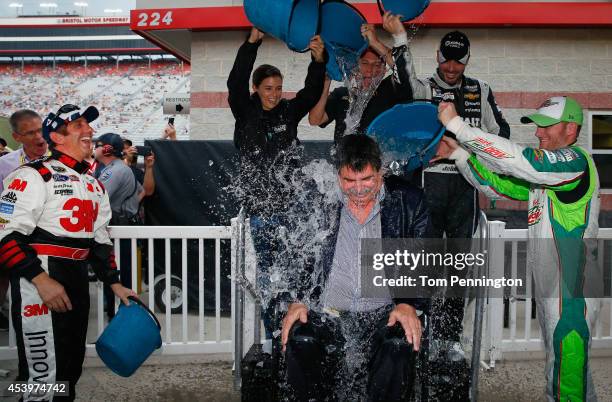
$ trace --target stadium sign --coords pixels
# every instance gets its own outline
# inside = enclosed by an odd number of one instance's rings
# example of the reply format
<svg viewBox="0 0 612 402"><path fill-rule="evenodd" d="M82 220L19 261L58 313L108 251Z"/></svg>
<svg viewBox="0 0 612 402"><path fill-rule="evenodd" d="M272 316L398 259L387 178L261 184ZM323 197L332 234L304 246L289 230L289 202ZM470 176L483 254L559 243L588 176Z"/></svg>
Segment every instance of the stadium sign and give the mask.
<svg viewBox="0 0 612 402"><path fill-rule="evenodd" d="M87 17L64 16L66 17L40 17L18 18L12 18L2 19L0 22L0 26L6 27L11 26L39 26L43 27L50 26L81 26L104 25L130 25L130 17L122 17L118 16L112 17L107 16L93 17L95 16Z"/></svg>
<svg viewBox="0 0 612 402"><path fill-rule="evenodd" d="M190 94L183 93L168 95L163 98L163 114L170 115L181 114L188 115L190 112Z"/></svg>

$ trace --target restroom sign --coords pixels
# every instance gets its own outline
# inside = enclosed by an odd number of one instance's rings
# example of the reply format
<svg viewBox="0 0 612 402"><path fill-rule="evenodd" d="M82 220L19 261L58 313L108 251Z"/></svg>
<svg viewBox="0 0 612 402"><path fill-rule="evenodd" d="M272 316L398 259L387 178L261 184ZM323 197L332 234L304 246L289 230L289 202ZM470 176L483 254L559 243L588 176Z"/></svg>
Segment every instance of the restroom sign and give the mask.
<svg viewBox="0 0 612 402"><path fill-rule="evenodd" d="M182 114L186 115L190 113L190 94L171 94L173 95L168 95L163 98L163 114L170 115Z"/></svg>

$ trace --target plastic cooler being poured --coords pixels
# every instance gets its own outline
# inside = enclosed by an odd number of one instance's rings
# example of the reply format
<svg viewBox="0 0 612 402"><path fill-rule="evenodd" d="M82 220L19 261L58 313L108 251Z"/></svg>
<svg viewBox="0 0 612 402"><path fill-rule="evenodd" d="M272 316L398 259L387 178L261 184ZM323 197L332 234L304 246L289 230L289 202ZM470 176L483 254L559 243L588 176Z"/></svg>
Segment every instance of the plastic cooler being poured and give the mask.
<svg viewBox="0 0 612 402"><path fill-rule="evenodd" d="M320 7L319 0L244 0L244 10L247 17L252 24L260 30L286 43L289 49L299 52L303 52L308 50L310 39L318 33Z"/></svg>
<svg viewBox="0 0 612 402"><path fill-rule="evenodd" d="M338 81L342 81L345 75L348 76L353 69L357 67L359 57L368 46L367 42L361 34L361 25L367 22L364 16L352 5L344 1L338 0L326 0L321 7L321 20L320 24L321 28L320 33L329 56L327 64L327 72L331 79Z"/></svg>
<svg viewBox="0 0 612 402"><path fill-rule="evenodd" d="M438 144L445 131L437 116L437 106L427 102L416 102L407 104L399 104L379 115L370 125L366 133L376 139L384 156L385 165L395 162L399 164L402 172L407 173L427 164L435 154Z"/></svg>

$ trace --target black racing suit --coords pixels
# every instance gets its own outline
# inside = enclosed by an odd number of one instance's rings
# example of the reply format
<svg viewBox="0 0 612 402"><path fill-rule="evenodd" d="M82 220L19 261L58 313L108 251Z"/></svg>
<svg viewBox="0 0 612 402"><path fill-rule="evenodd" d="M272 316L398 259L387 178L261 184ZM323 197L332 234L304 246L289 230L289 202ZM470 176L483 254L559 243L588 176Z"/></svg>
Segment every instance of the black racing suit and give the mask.
<svg viewBox="0 0 612 402"><path fill-rule="evenodd" d="M487 132L509 138L510 128L495 100L492 90L486 82L464 76L456 85L450 85L445 82L437 70L429 79L423 80L417 78L413 64L412 56L405 40L394 37L395 41L394 55L398 70L406 71L399 78L408 76L414 99L430 99L436 104L442 101L453 101L460 117L471 125L482 129ZM442 237L445 233L447 238L470 239L478 226L479 211L477 191L461 176L452 161L441 161L424 169L422 179L435 237ZM461 332L464 309L464 301L461 297L432 300L432 331L434 338L452 341L459 341ZM449 252L465 252L461 246L449 243Z"/></svg>
<svg viewBox="0 0 612 402"><path fill-rule="evenodd" d="M81 374L85 350L89 308L88 262L99 278L109 285L119 281L107 227L111 214L108 196L102 185L86 172L90 166L85 162L79 162L68 156L55 151L50 157L29 163L19 168L6 178L0 206L0 270L10 274L12 303L11 310L17 341L19 364L18 380L34 384L52 384L59 381L69 381L69 397L53 396L53 392L37 395L28 392L23 395L24 400L72 400L75 396L75 386ZM73 309L65 313L51 312L43 302L31 279L44 272L63 285Z"/></svg>

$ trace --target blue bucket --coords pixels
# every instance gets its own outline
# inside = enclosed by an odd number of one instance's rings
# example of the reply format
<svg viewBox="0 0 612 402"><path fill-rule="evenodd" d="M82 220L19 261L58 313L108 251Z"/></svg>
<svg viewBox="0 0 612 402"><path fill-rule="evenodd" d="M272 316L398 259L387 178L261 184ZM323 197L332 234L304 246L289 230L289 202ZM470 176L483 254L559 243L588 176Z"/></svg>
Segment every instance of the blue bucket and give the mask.
<svg viewBox="0 0 612 402"><path fill-rule="evenodd" d="M437 115L437 107L429 102L416 102L405 104L400 104L380 114L370 125L367 130L367 135L374 137L377 141L383 154L386 163L398 161L404 172L409 172L427 164L435 154L438 144L445 131L444 127L439 121Z"/></svg>
<svg viewBox="0 0 612 402"><path fill-rule="evenodd" d="M318 30L320 13L320 5L319 0L244 0L244 10L249 21L260 30L286 43L289 49L300 52L308 50L310 39L317 34Z"/></svg>
<svg viewBox="0 0 612 402"><path fill-rule="evenodd" d="M156 349L160 348L162 342L160 333L161 325L155 316L141 301L134 297L129 297L132 302L128 307L121 303L117 313L96 342L96 351L105 365L118 375L125 377L131 376L152 353Z"/></svg>
<svg viewBox="0 0 612 402"><path fill-rule="evenodd" d="M367 47L368 44L361 34L361 25L367 22L364 16L353 6L342 0L326 0L321 7L321 28L320 33L325 45L329 58L326 68L327 72L331 79L338 81L343 81L343 76L342 71L337 62L337 57L340 57L346 64L342 67L347 74L356 67L360 56Z"/></svg>
<svg viewBox="0 0 612 402"><path fill-rule="evenodd" d="M377 0L378 6L382 16L386 11L390 11L393 14L402 16L401 21L407 21L411 20L422 14L428 6L431 0Z"/></svg>

